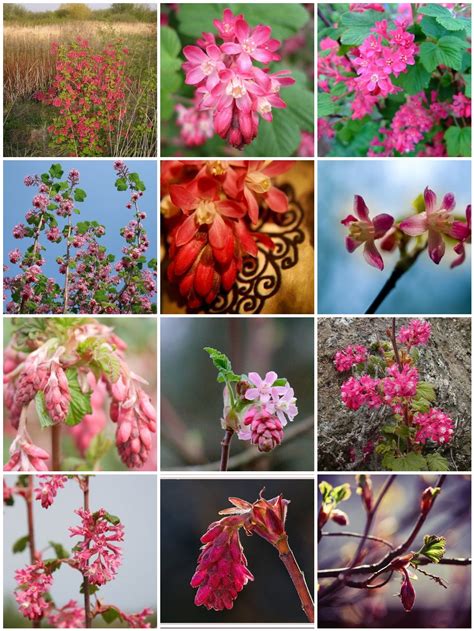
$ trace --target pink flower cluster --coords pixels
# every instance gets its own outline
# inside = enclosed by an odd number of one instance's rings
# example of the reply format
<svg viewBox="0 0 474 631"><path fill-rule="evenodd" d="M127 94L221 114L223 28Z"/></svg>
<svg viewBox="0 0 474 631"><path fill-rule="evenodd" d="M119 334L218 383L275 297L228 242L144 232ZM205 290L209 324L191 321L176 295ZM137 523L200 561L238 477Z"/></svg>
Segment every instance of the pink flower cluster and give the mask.
<svg viewBox="0 0 474 631"><path fill-rule="evenodd" d="M211 33L203 33L196 45L184 47L183 52L187 60L183 65L186 76L185 83L196 87L196 113L204 111L212 112L214 130L231 145L240 149L243 145L251 143L258 133L259 115L267 121L272 121L272 108L285 108L286 104L279 95L280 88L295 83L286 70L270 73L268 68L262 69L254 65L254 60L266 64L281 59L276 52L281 43L271 37L271 30L269 26L259 25L252 29L242 15L234 15L230 9L225 9L222 20L213 20L221 43L217 43L216 36ZM186 132L186 135L195 141L196 132ZM185 122L200 122L193 114L193 120L189 119Z"/></svg>
<svg viewBox="0 0 474 631"><path fill-rule="evenodd" d="M122 553L120 548L112 542L122 542L124 538L124 529L122 524L111 524L104 508L94 513L81 508L75 511L82 521L82 525L69 528L70 536L78 536L84 538L75 545L72 559L76 566L89 580L91 584L100 586L114 579L122 559Z"/></svg>
<svg viewBox="0 0 474 631"><path fill-rule="evenodd" d="M402 344L405 344L409 349L415 346L426 345L431 335L431 326L429 322L416 319L414 319L407 325L401 327L397 336L397 341Z"/></svg>
<svg viewBox="0 0 474 631"><path fill-rule="evenodd" d="M175 107L177 114L176 122L180 130L180 135L185 145L189 147L195 147L203 145L206 141L214 135L214 128L212 111L208 110L199 110L198 105L194 104L187 108L180 104Z"/></svg>
<svg viewBox="0 0 474 631"><path fill-rule="evenodd" d="M258 447L260 451L268 452L281 443L283 436L283 427L287 424L288 420L293 421L298 412L294 391L287 382L285 386L274 385L278 378L274 370L266 373L264 380L258 373L250 372L248 376L248 388L245 392L245 399L252 402L252 406L244 411L243 427L237 432L240 440L249 440Z"/></svg>
<svg viewBox="0 0 474 631"><path fill-rule="evenodd" d="M67 416L71 399L67 377L58 360L52 360L49 366L49 375L44 388L44 396L46 408L53 422L59 423L65 420Z"/></svg>
<svg viewBox="0 0 474 631"><path fill-rule="evenodd" d="M230 517L225 517L219 521L211 523L206 532L201 538L203 545L198 560L197 569L191 580L191 586L198 589L194 601L197 606L203 605L209 610L221 611L225 609L231 609L238 594L248 582L255 579L247 567L247 561L239 537L239 529L242 524L242 519L239 515Z"/></svg>
<svg viewBox="0 0 474 631"><path fill-rule="evenodd" d="M84 608L79 606L75 600L70 600L62 607L57 609L54 613L52 612L47 615L47 622L54 628L85 628L85 613Z"/></svg>
<svg viewBox="0 0 474 631"><path fill-rule="evenodd" d="M368 375L364 375L358 378L351 377L341 385L341 397L342 401L349 409L356 410L365 405L371 408L377 408L381 406L383 402L379 390L380 380L373 378Z"/></svg>
<svg viewBox="0 0 474 631"><path fill-rule="evenodd" d="M393 364L387 368L387 376L382 381L384 397L383 398L384 402L391 406L399 406L400 402L410 398L416 396L416 391L419 378L417 367L411 367L405 363L400 369L397 364Z"/></svg>
<svg viewBox="0 0 474 631"><path fill-rule="evenodd" d="M334 359L334 363L337 371L342 372L348 371L355 365L363 363L367 360L368 352L366 347L359 345L352 346L350 345L344 349L336 352Z"/></svg>
<svg viewBox="0 0 474 631"><path fill-rule="evenodd" d="M451 418L439 409L433 408L426 413L419 413L414 416L413 423L419 427L414 441L424 444L429 440L439 444L444 444L450 441L454 433L454 424Z"/></svg>
<svg viewBox="0 0 474 631"><path fill-rule="evenodd" d="M43 561L39 561L34 564L25 567L16 571L15 576L18 586L15 592L15 599L23 616L33 621L39 621L47 612L50 607L50 603L44 597L52 585L53 581L51 574L47 573Z"/></svg>
<svg viewBox="0 0 474 631"><path fill-rule="evenodd" d="M39 480L39 488L35 489L35 499L41 502L41 507L48 509L53 503L59 489L63 488L68 479L67 476L59 475L50 475L46 476L42 475L38 476Z"/></svg>

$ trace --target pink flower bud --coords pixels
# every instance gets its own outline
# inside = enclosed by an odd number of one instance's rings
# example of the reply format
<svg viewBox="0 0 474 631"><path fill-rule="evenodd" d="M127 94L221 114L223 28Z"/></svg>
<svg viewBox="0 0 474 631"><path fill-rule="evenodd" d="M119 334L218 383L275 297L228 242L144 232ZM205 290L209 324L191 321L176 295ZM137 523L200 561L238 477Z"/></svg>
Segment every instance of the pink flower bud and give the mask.
<svg viewBox="0 0 474 631"><path fill-rule="evenodd" d="M405 571L400 593L400 597L405 611L410 612L414 606L416 595L415 590L410 580L408 573Z"/></svg>
<svg viewBox="0 0 474 631"><path fill-rule="evenodd" d="M348 515L344 512L338 509L333 509L331 512L330 516L331 520L342 526L345 526L349 524L349 519Z"/></svg>

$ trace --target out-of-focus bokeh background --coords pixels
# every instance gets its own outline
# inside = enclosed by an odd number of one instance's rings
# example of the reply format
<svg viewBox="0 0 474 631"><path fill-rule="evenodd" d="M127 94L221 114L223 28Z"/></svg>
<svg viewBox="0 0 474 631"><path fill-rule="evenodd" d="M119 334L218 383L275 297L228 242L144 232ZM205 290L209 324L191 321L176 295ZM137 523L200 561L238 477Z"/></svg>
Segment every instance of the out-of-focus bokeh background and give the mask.
<svg viewBox="0 0 474 631"><path fill-rule="evenodd" d="M157 328L156 319L152 317L135 317L101 317L97 318L101 323L113 328L115 333L127 343L127 349L125 353L126 360L132 371L136 373L149 383L143 387L150 397L156 409L157 403ZM121 461L115 446L115 437L116 425L110 420L109 411L110 400L106 394L102 408L106 423L102 434L113 442L112 446L105 456L101 459L101 467L105 470L118 471L129 470ZM41 429L33 401L30 405L28 413L28 431L34 443L51 453L51 432L49 428ZM74 439L72 430L64 426L62 433L62 452L65 462L62 470L76 470L77 458L81 458L85 455L80 453ZM3 462L7 462L9 458L8 449L16 434L8 419L8 415L4 413L4 423ZM157 441L156 433L153 437L153 447L147 462L141 470L157 471ZM5 318L3 331L4 347L10 342L12 334L12 322L11 318Z"/></svg>
<svg viewBox="0 0 474 631"><path fill-rule="evenodd" d="M400 591L401 575L395 573L387 585L379 589L368 590L345 588L321 602L318 609L318 625L323 628L463 628L471 626L471 566L438 565L430 564L421 569L448 581L446 590L431 579L418 573L418 580L412 581L417 595L415 604L410 614L405 612L397 595ZM426 521L411 547L413 551L419 550L426 534L446 537L446 558L460 557L467 558L471 556L471 481L468 475L448 475L440 493ZM422 491L429 486L436 486L438 475L398 475L378 509L371 534L384 538L396 545L404 542L418 519ZM360 497L354 492L357 486L354 475L319 475L318 482L325 480L334 486L349 482L353 492L349 500L340 503L337 507L349 514L350 526L342 527L330 520L322 530L332 532L350 531L362 533L365 526L365 511ZM359 541L355 538L323 537L318 547L318 570L345 567L352 559ZM363 563L372 563L380 560L386 552L386 548L372 542ZM387 475L371 475L375 498L387 479ZM322 585L326 585L334 579L325 579Z"/></svg>
<svg viewBox="0 0 474 631"><path fill-rule="evenodd" d="M284 438L282 444L270 453L262 454L247 441L241 441L234 437L231 446L231 456L250 449L253 458L238 468L242 470L312 470L314 459L313 397L314 343L313 321L308 318L246 318L161 318L161 469L196 467L198 469L215 462L213 470L217 470L223 431L220 424L223 408L223 385L216 382L217 372L203 346L214 347L228 355L231 360L234 371L238 373L258 372L263 377L267 371L273 370L281 377L287 378L296 393L299 415L285 427L285 435L291 435L300 426L307 428L294 439Z"/></svg>
<svg viewBox="0 0 474 631"><path fill-rule="evenodd" d="M370 211L371 218L380 213L389 213L397 219L413 214L412 201L429 185L441 201L446 192L453 192L457 200L455 214L464 220L466 206L471 203L471 189L470 160L428 160L424 159L394 160L384 158L380 160L341 160L321 161L318 166L318 313L364 313L391 273L398 259L398 251L383 254L385 268L382 272L368 265L363 257L361 248L349 255L345 247L345 236L349 231L339 222L352 212L354 194L362 195ZM464 264L454 269L449 267L456 256L448 245L445 256L439 265L435 265L424 251L409 271L401 278L394 289L379 308L378 313L407 314L457 314L470 313L471 295L470 246L466 246L467 258Z"/></svg>
<svg viewBox="0 0 474 631"><path fill-rule="evenodd" d="M307 622L291 580L278 556L277 550L257 535L248 537L242 532L241 540L250 570L256 579L248 583L239 594L232 609L220 612L210 611L194 605L195 590L189 584L196 567L200 545L200 538L210 523L218 519L218 511L230 506L227 497L234 496L253 502L257 500L260 490L265 487L264 495L268 500L282 493L285 499L290 500L286 525L290 546L305 576L310 592L314 597L314 481L307 480L161 480L161 623L302 623Z"/></svg>
<svg viewBox="0 0 474 631"><path fill-rule="evenodd" d="M92 511L103 507L109 512L120 517L125 530L124 542L120 544L124 558L115 579L101 588L97 595L106 604L116 604L127 613L136 613L146 607L154 608L155 615L152 619L152 627L156 626L157 560L157 496L156 477L152 475L101 475L90 478L90 506ZM29 550L13 554L12 547L16 540L27 532L26 505L21 497L15 496L15 505L4 507L3 569L4 601L4 628L32 627L32 623L19 614L13 593L17 584L14 578L14 571L29 564ZM63 489L59 489L53 505L47 509L42 508L40 502L34 500L34 513L36 544L39 551L48 546L48 541L60 542L69 552L78 539L70 539L68 528L80 523L80 518L72 512L82 506L83 497L76 480L69 480ZM50 593L59 607L74 599L82 605L82 596L79 592L82 578L79 572L65 566L54 574L54 582ZM6 483L13 487L18 476L5 474ZM100 626L109 627L97 617L93 623L94 627ZM111 626L116 627L121 625L116 621ZM44 558L53 556L47 551Z"/></svg>

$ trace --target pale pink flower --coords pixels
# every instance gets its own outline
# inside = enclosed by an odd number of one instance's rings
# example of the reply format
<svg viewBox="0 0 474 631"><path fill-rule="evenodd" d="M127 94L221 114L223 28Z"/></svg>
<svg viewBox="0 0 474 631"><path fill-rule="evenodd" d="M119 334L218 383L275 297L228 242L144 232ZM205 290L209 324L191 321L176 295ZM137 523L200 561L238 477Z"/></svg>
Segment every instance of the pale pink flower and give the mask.
<svg viewBox="0 0 474 631"><path fill-rule="evenodd" d="M47 616L47 622L54 628L85 628L85 611L83 607L79 606L75 600L69 600L64 606L57 609L55 613L50 612Z"/></svg>
<svg viewBox="0 0 474 631"><path fill-rule="evenodd" d="M266 373L264 380L263 380L257 372L250 372L248 375L248 380L251 386L255 386L247 389L245 393L245 399L252 401L258 400L261 403L268 403L272 396L272 389L276 380L278 379L277 373L270 371Z"/></svg>
<svg viewBox="0 0 474 631"><path fill-rule="evenodd" d="M33 621L39 621L47 612L51 605L44 597L51 587L53 582L53 577L47 573L43 562L39 561L34 564L29 565L15 572L15 579L18 585L14 593L20 612L23 616Z"/></svg>

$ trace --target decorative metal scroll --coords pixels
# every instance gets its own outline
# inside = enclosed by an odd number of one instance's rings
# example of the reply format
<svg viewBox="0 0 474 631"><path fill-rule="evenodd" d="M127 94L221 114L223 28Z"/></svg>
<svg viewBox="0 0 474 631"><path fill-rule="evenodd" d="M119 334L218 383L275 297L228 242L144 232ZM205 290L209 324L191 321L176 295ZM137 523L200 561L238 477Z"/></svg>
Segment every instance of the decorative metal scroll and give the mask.
<svg viewBox="0 0 474 631"><path fill-rule="evenodd" d="M291 185L287 184L282 187L289 199L289 207L286 213L280 214L267 210L262 211L259 223L253 228L271 238L275 245L272 250L262 245L258 245L259 253L257 257L248 257L244 260L242 268L237 277L236 283L228 293L220 293L214 302L205 311L214 314L225 313L237 314L242 313L260 313L264 307L265 301L272 297L280 290L282 283L282 271L293 268L298 262L298 246L304 242L305 236L304 232L301 228L304 216L304 210L296 199L294 190Z"/></svg>

